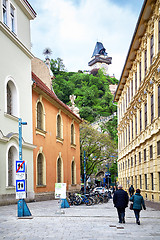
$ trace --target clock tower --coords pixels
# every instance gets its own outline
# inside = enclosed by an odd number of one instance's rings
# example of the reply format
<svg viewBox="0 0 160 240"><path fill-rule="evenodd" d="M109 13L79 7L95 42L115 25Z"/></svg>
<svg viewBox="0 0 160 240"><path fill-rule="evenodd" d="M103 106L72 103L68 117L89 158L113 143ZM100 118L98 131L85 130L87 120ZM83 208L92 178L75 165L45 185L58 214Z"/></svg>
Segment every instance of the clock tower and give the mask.
<svg viewBox="0 0 160 240"><path fill-rule="evenodd" d="M97 42L92 56L91 60L88 64L91 68L91 70L96 69L103 69L105 75L106 73L107 75L108 69L108 65L111 64L112 58L107 56L109 55L106 52L106 50L101 42Z"/></svg>

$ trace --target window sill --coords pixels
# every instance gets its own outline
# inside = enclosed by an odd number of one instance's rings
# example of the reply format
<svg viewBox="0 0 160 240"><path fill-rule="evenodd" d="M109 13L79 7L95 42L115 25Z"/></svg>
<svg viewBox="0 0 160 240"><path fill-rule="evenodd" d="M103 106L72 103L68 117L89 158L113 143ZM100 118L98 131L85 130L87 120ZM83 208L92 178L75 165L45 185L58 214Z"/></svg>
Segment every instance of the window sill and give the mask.
<svg viewBox="0 0 160 240"><path fill-rule="evenodd" d="M6 186L6 190L15 190L15 186Z"/></svg>
<svg viewBox="0 0 160 240"><path fill-rule="evenodd" d="M76 144L71 144L71 148L72 148L76 149Z"/></svg>
<svg viewBox="0 0 160 240"><path fill-rule="evenodd" d="M18 117L17 117L13 115L7 114L9 113L4 113L4 116L18 122L19 121Z"/></svg>
<svg viewBox="0 0 160 240"><path fill-rule="evenodd" d="M63 144L64 139L60 138L61 137L56 136L56 141L62 144Z"/></svg>
<svg viewBox="0 0 160 240"><path fill-rule="evenodd" d="M44 138L47 132L43 130L36 128L36 136L38 134L43 136Z"/></svg>
<svg viewBox="0 0 160 240"><path fill-rule="evenodd" d="M35 187L39 188L43 188L47 186L45 185L38 185Z"/></svg>

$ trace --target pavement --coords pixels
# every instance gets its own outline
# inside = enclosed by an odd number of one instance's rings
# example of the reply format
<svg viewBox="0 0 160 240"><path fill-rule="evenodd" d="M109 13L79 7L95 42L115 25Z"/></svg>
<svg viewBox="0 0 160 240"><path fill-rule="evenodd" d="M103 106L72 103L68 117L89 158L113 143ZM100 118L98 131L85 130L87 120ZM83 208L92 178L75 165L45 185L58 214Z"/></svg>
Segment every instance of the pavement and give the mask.
<svg viewBox="0 0 160 240"><path fill-rule="evenodd" d="M60 209L58 201L54 200L38 202L33 202L27 204L32 214L33 219L21 219L17 218L17 205L0 206L0 239L15 240L19 239L24 240L37 240L41 239L54 240L52 239L61 240L79 240L83 239L88 240L111 240L115 239L122 240L126 239L129 240L137 239L144 240L152 239L156 240L160 240L160 211L159 211L148 206L146 211L142 210L140 220L142 225L137 225L135 222L134 212L126 208L126 223L122 224L118 223L117 210L113 207L112 199L107 203L89 206L84 205L76 206L72 206L69 208Z"/></svg>

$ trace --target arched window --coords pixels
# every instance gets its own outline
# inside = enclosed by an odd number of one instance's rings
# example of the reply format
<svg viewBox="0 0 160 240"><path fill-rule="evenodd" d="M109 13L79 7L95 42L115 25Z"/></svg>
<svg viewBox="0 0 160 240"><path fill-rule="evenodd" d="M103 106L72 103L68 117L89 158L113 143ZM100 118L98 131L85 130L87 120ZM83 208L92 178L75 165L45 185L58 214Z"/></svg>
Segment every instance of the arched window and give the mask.
<svg viewBox="0 0 160 240"><path fill-rule="evenodd" d="M76 184L76 170L75 161L72 161L71 168L71 184Z"/></svg>
<svg viewBox="0 0 160 240"><path fill-rule="evenodd" d="M60 113L59 115L58 113L57 118L57 136L58 138L62 138L62 128L61 130L62 126L61 128L62 124Z"/></svg>
<svg viewBox="0 0 160 240"><path fill-rule="evenodd" d="M57 161L57 183L61 183L62 181L62 159L59 157Z"/></svg>
<svg viewBox="0 0 160 240"><path fill-rule="evenodd" d="M7 84L7 114L10 114L11 116L12 112L12 95L10 87L8 83Z"/></svg>
<svg viewBox="0 0 160 240"><path fill-rule="evenodd" d="M42 153L41 152L38 156L37 161L37 185L44 185L43 178L43 174L44 168L43 164L44 166L44 161Z"/></svg>
<svg viewBox="0 0 160 240"><path fill-rule="evenodd" d="M8 186L10 187L15 186L15 162L18 156L17 149L13 146L12 145L9 149L8 154Z"/></svg>
<svg viewBox="0 0 160 240"><path fill-rule="evenodd" d="M71 144L75 144L75 140L74 136L75 136L74 124L71 124Z"/></svg>
<svg viewBox="0 0 160 240"><path fill-rule="evenodd" d="M37 128L41 130L43 130L43 108L41 102L38 102L37 105Z"/></svg>
<svg viewBox="0 0 160 240"><path fill-rule="evenodd" d="M6 110L7 114L11 115L16 116L18 117L19 113L18 114L19 110L19 106L18 95L16 87L13 81L9 80L7 83L6 88Z"/></svg>

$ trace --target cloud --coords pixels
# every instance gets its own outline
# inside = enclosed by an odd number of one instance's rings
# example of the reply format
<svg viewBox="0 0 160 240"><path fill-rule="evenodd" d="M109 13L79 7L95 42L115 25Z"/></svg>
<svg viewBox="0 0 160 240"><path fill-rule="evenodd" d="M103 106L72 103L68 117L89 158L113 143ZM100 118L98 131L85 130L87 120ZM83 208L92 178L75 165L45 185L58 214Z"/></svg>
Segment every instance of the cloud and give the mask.
<svg viewBox="0 0 160 240"><path fill-rule="evenodd" d="M89 69L88 64L91 58L96 42L101 41L106 49L108 55L112 57L112 65L109 66L109 72L112 76L113 73L118 79L121 73L133 33L137 19L137 14L128 7L119 6L108 0L82 0L76 1L70 0L30 0L32 6L32 1L38 14L36 19L31 23L32 45L33 45L32 50L33 54L40 58L45 58L42 54L43 50L47 47L51 48L53 53L52 58L61 57L64 61L64 63L68 71L75 71Z"/></svg>

